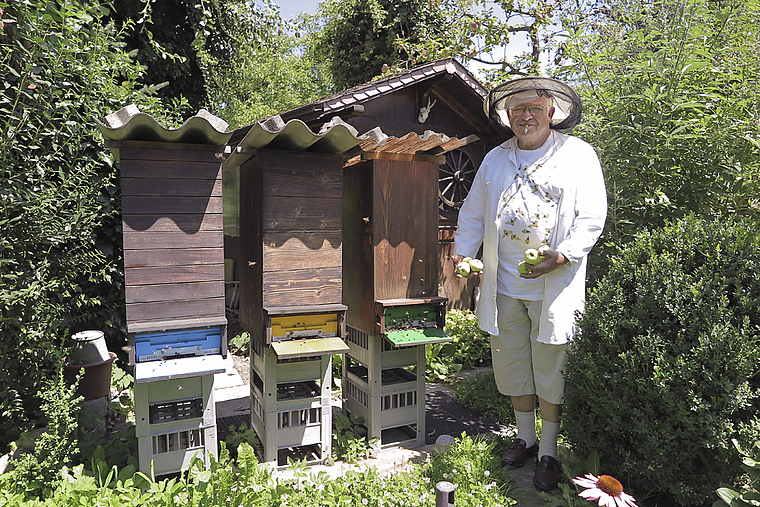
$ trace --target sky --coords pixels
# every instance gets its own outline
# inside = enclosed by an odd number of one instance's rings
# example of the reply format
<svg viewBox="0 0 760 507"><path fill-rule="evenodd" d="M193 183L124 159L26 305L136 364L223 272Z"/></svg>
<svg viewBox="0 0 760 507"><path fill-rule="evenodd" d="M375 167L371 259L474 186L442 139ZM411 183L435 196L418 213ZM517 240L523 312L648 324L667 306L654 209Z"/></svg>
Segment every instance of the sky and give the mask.
<svg viewBox="0 0 760 507"><path fill-rule="evenodd" d="M280 14L283 19L290 19L303 12L311 14L316 13L318 0L280 0L275 2L280 6Z"/></svg>

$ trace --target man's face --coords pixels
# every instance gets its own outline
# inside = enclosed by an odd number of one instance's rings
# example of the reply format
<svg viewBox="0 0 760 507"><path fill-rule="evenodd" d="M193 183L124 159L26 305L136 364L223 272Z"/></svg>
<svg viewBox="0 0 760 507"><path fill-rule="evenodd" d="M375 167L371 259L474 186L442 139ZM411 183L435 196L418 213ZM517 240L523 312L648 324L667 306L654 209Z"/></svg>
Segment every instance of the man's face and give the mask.
<svg viewBox="0 0 760 507"><path fill-rule="evenodd" d="M536 97L536 98L517 104L512 104L508 111L508 115L511 127L518 139L518 146L522 149L536 149L542 146L550 134L550 125L555 109L552 105L551 99L547 97ZM531 109L536 110L531 113Z"/></svg>

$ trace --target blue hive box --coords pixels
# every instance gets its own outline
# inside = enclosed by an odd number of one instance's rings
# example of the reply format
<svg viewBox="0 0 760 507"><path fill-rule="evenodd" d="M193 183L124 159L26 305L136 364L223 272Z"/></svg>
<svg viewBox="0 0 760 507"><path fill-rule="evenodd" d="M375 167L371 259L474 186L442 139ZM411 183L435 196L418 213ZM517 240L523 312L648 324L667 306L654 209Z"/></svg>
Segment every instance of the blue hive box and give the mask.
<svg viewBox="0 0 760 507"><path fill-rule="evenodd" d="M214 354L222 354L222 333L220 328L206 328L204 329L192 329L150 333L136 334L134 338L136 362L159 361L183 357L193 357Z"/></svg>

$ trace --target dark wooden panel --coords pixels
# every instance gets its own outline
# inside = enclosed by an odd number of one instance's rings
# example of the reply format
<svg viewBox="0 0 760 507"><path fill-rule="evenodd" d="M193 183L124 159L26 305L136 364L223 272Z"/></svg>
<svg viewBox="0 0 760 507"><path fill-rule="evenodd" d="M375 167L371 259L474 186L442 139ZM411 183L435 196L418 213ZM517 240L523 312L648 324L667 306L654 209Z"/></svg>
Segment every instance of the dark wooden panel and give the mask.
<svg viewBox="0 0 760 507"><path fill-rule="evenodd" d="M263 270L267 272L285 271L297 266L302 269L309 269L327 267L340 267L342 262L342 246L339 242L335 248L329 241L324 240L321 248L315 249L309 247L298 238L291 238L282 242L281 246L273 248L264 243L263 248Z"/></svg>
<svg viewBox="0 0 760 507"><path fill-rule="evenodd" d="M263 273L263 305L271 306L335 304L341 302L342 268L339 266L334 268L326 268L310 270L295 270L283 272Z"/></svg>
<svg viewBox="0 0 760 507"><path fill-rule="evenodd" d="M240 261L238 265L238 271L240 283L239 310L239 318L241 326L251 334L252 339L264 344L266 335L263 323L262 302L262 251L261 234L262 200L259 193L261 188L262 170L260 157L255 157L240 166Z"/></svg>
<svg viewBox="0 0 760 507"><path fill-rule="evenodd" d="M223 214L220 213L210 214L177 214L155 215L144 214L138 215L123 215L123 229L125 233L145 232L149 230L150 233L159 232L181 232L187 234L192 234L200 231L207 232L211 232L215 231L221 233L223 230Z"/></svg>
<svg viewBox="0 0 760 507"><path fill-rule="evenodd" d="M223 316L225 311L224 302L224 297L219 298L214 298L198 300L180 301L172 301L145 303L126 303L127 320L128 326L149 321L165 321L172 319L215 317Z"/></svg>
<svg viewBox="0 0 760 507"><path fill-rule="evenodd" d="M317 164L308 163L308 165L299 167L268 167L264 174L262 195L298 197L327 198L342 198L342 164L334 163L326 167L321 167ZM334 162L338 162L337 160L330 158Z"/></svg>
<svg viewBox="0 0 760 507"><path fill-rule="evenodd" d="M182 318L178 318L167 320L155 320L140 322L129 322L128 331L131 334L149 332L210 327L223 326L223 344L226 344L227 319L223 316L217 315L209 316Z"/></svg>
<svg viewBox="0 0 760 507"><path fill-rule="evenodd" d="M186 179L148 178L137 178L121 177L121 184L122 196L155 196L174 197L178 196L183 197L189 196L222 197L222 181L219 179Z"/></svg>
<svg viewBox="0 0 760 507"><path fill-rule="evenodd" d="M201 265L134 268L125 271L125 283L128 285L146 285L195 282L216 281L224 283L224 264L205 265Z"/></svg>
<svg viewBox="0 0 760 507"><path fill-rule="evenodd" d="M186 234L182 232L129 232L125 231L123 235L124 249L166 249L189 248L223 248L223 234L220 232L199 232L192 234Z"/></svg>
<svg viewBox="0 0 760 507"><path fill-rule="evenodd" d="M221 152L223 147L194 144L156 143L147 143L133 142L134 147L127 146L129 142L125 142L119 144L119 149L120 161L142 161L146 160L151 161L179 161L217 164L220 165L220 160L218 156Z"/></svg>
<svg viewBox="0 0 760 507"><path fill-rule="evenodd" d="M291 237L298 237L298 233L311 233L321 231L340 231L342 218L342 198L296 198L269 196L264 198L263 207L263 220L264 236L263 241L267 243L267 236L268 232L285 233L292 233Z"/></svg>
<svg viewBox="0 0 760 507"><path fill-rule="evenodd" d="M180 300L201 299L220 297L224 297L224 284L217 281L211 282L171 283L156 285L126 285L126 303L137 303Z"/></svg>
<svg viewBox="0 0 760 507"><path fill-rule="evenodd" d="M333 248L340 248L342 243L342 230L334 230L310 231L294 231L292 230L283 232L277 231L268 231L262 240L262 244L270 248L280 248L289 241L297 241L303 244L309 249L313 251L319 250L326 246Z"/></svg>
<svg viewBox="0 0 760 507"><path fill-rule="evenodd" d="M325 172L335 171L343 166L343 159L342 155L335 155L312 152L269 150L262 150L257 156L259 162L266 172L275 171L279 169L289 170L294 168L298 170Z"/></svg>
<svg viewBox="0 0 760 507"><path fill-rule="evenodd" d="M212 264L216 265L222 262L225 250L221 248L203 248L181 249L156 249L124 250L124 259L125 269L151 267L188 266L193 265Z"/></svg>
<svg viewBox="0 0 760 507"><path fill-rule="evenodd" d="M437 204L438 166L432 163L402 161L374 160L373 203L374 241L375 299L389 299L437 295L438 270L437 231Z"/></svg>
<svg viewBox="0 0 760 507"><path fill-rule="evenodd" d="M347 306L346 321L348 325L372 334L377 333L374 321L374 280L372 226L372 162L363 162L344 169L343 250L343 301Z"/></svg>
<svg viewBox="0 0 760 507"><path fill-rule="evenodd" d="M181 213L192 214L215 213L223 213L222 197L169 197L147 196L122 196L122 208L124 213L129 215L140 214L176 214Z"/></svg>
<svg viewBox="0 0 760 507"><path fill-rule="evenodd" d="M172 179L203 179L212 180L221 179L221 167L218 161L213 163L194 161L170 160L149 160L131 161L122 159L120 165L120 173L123 178L134 178L151 179L155 178Z"/></svg>

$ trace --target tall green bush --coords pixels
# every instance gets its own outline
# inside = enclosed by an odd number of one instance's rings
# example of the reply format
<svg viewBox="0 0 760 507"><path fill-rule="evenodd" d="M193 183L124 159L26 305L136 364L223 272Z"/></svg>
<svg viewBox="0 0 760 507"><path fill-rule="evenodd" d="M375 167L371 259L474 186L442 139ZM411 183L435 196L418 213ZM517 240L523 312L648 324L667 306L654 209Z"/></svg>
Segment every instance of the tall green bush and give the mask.
<svg viewBox="0 0 760 507"><path fill-rule="evenodd" d="M138 86L142 68L123 50L113 26L102 22L108 11L100 2L41 0L33 2L0 3L0 133L0 323L0 452L24 430L36 425L41 419L38 394L45 378L53 375L55 362L67 351L66 338L74 332L92 327L105 331L114 347L124 344L123 270L121 258L120 201L117 173L111 153L104 147L94 122L132 102L169 123L153 105L152 90Z"/></svg>
<svg viewBox="0 0 760 507"><path fill-rule="evenodd" d="M637 499L651 492L664 498L662 505L711 505L714 492L722 482L731 482L741 473L731 439L735 438L745 449L760 438L760 424L756 415L760 409L760 237L749 222L736 219L707 220L688 217L661 229L641 233L611 261L610 269L590 295L566 364L567 396L563 430L576 453L583 457L598 452L604 472L616 476L634 491Z"/></svg>
<svg viewBox="0 0 760 507"><path fill-rule="evenodd" d="M564 7L574 10L565 22L569 35L561 50L571 65L558 69L561 77L574 81L583 94L584 120L575 132L596 147L604 168L611 208L605 230L592 259L591 281L603 273L606 260L643 228L661 227L669 220L695 213L701 216L715 216L723 211L756 218L760 202L760 93L756 82L760 73L760 24L760 1L675 0L612 0L599 9L581 10L571 1Z"/></svg>

